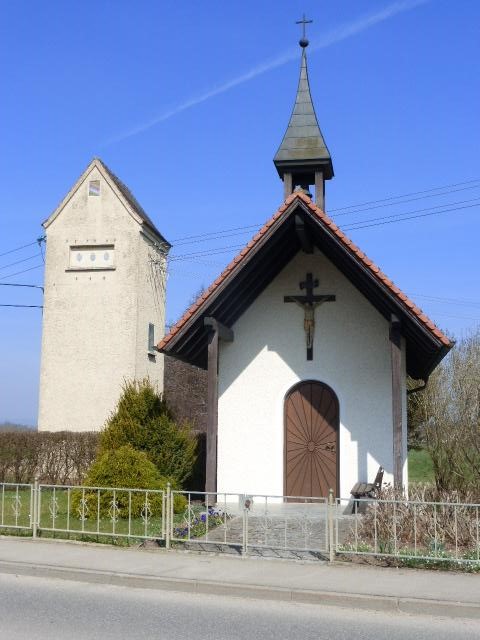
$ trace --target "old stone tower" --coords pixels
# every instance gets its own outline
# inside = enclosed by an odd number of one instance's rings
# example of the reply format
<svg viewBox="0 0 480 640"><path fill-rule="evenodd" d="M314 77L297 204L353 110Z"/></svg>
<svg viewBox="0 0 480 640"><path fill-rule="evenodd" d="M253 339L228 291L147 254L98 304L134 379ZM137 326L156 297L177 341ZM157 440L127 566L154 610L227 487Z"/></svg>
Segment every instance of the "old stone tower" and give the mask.
<svg viewBox="0 0 480 640"><path fill-rule="evenodd" d="M94 159L56 210L43 224L47 239L39 412L39 430L99 430L116 403L124 380L147 377L163 392L163 357L153 347L164 335L165 306L166 257L170 246L128 189L99 159Z"/></svg>

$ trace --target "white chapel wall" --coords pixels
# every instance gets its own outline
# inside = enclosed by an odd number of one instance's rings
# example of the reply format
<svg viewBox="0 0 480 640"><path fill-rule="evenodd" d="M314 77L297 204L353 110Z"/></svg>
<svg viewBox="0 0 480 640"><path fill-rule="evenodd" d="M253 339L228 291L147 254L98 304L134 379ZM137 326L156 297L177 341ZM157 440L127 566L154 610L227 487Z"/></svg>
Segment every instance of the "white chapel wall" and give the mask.
<svg viewBox="0 0 480 640"><path fill-rule="evenodd" d="M221 343L219 370L218 463L218 491L282 495L284 479L284 398L289 389L300 380L318 380L330 386L338 396L340 409L340 495L348 497L353 484L359 480L372 482L380 464L387 470L383 481L393 482L392 401L389 331L388 323L343 275L320 252L313 255L298 254L263 292L233 326L235 336L233 343ZM294 304L284 304L283 296L300 293L299 284L309 270L321 282L315 293L336 295L336 302L326 303L316 310L316 325L313 361L307 361L302 309ZM404 421L406 425L406 403L404 403ZM407 482L406 462L404 476ZM406 452L406 431L404 444Z"/></svg>
<svg viewBox="0 0 480 640"><path fill-rule="evenodd" d="M142 328L149 317L155 318L154 302L146 294L145 254L149 249L141 236L139 223L133 218L97 168L93 167L91 172L68 201L58 216L46 230L47 239L39 412L39 430L99 430L117 402L123 381L139 374L150 374L162 389L163 358L157 355L156 369L148 362L146 329ZM70 246L114 245L114 270L70 270ZM100 196L88 196L88 183L92 180L100 180ZM159 327L163 327L163 318L157 314ZM139 337L140 330L145 330L145 336Z"/></svg>

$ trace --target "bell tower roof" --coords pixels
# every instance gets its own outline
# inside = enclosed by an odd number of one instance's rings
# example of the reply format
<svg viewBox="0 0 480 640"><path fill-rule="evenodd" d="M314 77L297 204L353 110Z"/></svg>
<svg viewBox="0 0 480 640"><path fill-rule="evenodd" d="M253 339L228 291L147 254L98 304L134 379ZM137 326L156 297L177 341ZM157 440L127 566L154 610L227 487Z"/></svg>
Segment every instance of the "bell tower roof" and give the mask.
<svg viewBox="0 0 480 640"><path fill-rule="evenodd" d="M288 126L281 144L274 158L274 162L281 177L285 170L298 170L304 167L308 171L314 170L315 166L321 165L324 169L325 180L334 176L331 156L319 126L312 101L308 77L306 52L303 47L299 82L294 106Z"/></svg>
<svg viewBox="0 0 480 640"><path fill-rule="evenodd" d="M295 184L309 185L315 183L315 172L321 172L324 180L331 179L334 174L331 156L319 126L311 96L308 75L306 49L309 43L305 35L305 24L310 22L304 19L298 23L303 24L303 35L299 42L302 52L299 82L294 106L289 123L281 144L274 158L274 163L281 178L284 179L285 174L291 174Z"/></svg>

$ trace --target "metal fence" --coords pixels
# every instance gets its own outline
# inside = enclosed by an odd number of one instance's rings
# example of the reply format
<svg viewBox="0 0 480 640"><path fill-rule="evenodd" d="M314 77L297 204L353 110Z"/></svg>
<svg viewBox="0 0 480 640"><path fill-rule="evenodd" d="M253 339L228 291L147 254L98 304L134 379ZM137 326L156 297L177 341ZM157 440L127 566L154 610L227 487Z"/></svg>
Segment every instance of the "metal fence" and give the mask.
<svg viewBox="0 0 480 640"><path fill-rule="evenodd" d="M170 503L169 522L169 541L183 544L190 548L193 544L198 547L213 546L221 550L227 547L235 548L243 553L268 555L272 552L282 552L325 555L329 552L329 507L327 498L310 498L290 496L257 495L172 491ZM184 502L184 510L180 504L175 514L175 503Z"/></svg>
<svg viewBox="0 0 480 640"><path fill-rule="evenodd" d="M151 490L103 487L51 485L39 484L34 492L35 502L35 525L43 532L68 533L87 535L127 538L165 540L166 493L161 490Z"/></svg>
<svg viewBox="0 0 480 640"><path fill-rule="evenodd" d="M328 498L193 492L152 490L105 487L51 485L35 483L0 483L0 534L67 536L95 539L99 537L162 541L167 548L209 549L255 555L275 555L281 557L312 557L332 560L360 556L387 558L403 561L450 562L456 565L480 565L480 504L416 501L393 499L334 499L331 491Z"/></svg>
<svg viewBox="0 0 480 640"><path fill-rule="evenodd" d="M430 562L450 562L458 564L480 564L480 504L399 500L393 499L338 499L336 502L334 547L337 554L394 558L402 560L420 560Z"/></svg>
<svg viewBox="0 0 480 640"><path fill-rule="evenodd" d="M33 503L33 485L28 484L6 483L0 483L0 531L8 531L10 529L23 531L32 529Z"/></svg>

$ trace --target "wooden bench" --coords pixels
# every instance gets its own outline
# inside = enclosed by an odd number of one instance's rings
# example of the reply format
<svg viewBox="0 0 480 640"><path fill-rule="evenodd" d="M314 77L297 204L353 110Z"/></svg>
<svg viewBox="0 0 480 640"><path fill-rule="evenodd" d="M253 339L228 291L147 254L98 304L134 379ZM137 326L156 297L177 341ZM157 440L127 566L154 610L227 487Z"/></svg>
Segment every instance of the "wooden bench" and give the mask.
<svg viewBox="0 0 480 640"><path fill-rule="evenodd" d="M372 483L357 482L351 490L351 494L354 499L351 509L351 513L356 513L360 512L362 505L366 508L366 503L359 502L361 498L367 498L378 499L380 494L383 480L384 471L383 467L380 466L376 475L374 482Z"/></svg>

